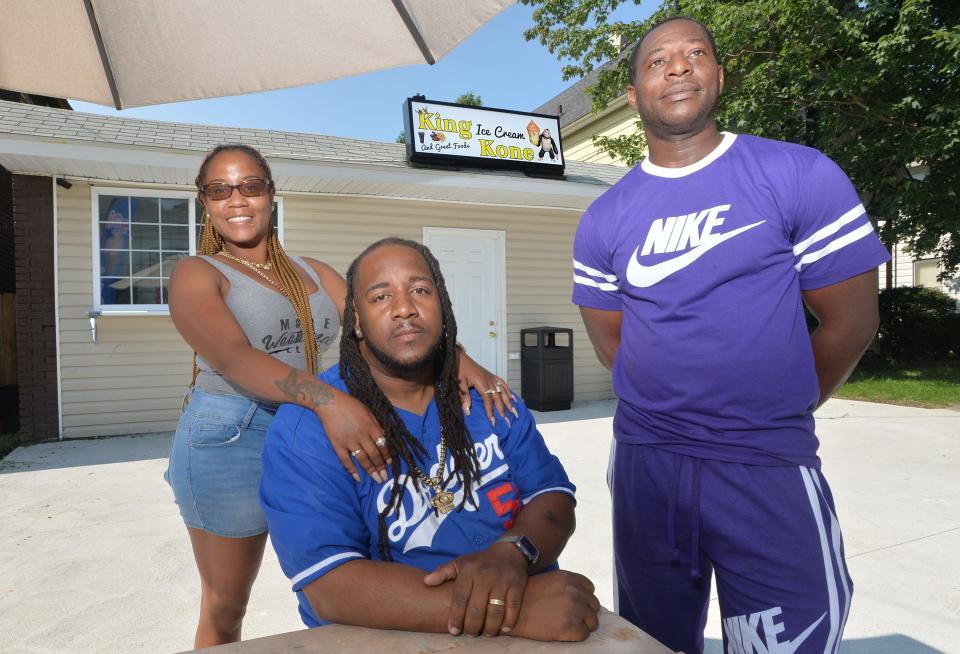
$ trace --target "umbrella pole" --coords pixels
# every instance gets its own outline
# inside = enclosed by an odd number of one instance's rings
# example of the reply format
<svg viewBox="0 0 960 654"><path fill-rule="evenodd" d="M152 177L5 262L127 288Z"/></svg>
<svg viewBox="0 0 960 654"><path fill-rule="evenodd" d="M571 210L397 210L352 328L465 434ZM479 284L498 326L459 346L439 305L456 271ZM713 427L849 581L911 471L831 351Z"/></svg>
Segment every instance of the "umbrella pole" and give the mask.
<svg viewBox="0 0 960 654"><path fill-rule="evenodd" d="M84 3L93 34L97 45L104 71L113 99L115 107L119 111L122 107L115 79L104 44L98 22L92 4L92 0L84 0Z"/></svg>

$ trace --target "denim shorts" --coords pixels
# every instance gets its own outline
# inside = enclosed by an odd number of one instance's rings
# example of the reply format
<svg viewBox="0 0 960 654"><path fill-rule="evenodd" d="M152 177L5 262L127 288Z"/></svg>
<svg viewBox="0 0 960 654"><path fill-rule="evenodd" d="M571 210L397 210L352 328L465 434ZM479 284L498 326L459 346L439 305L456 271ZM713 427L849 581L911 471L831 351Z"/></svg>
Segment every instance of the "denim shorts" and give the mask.
<svg viewBox="0 0 960 654"><path fill-rule="evenodd" d="M165 478L171 487L182 517L187 526L225 537L238 538L252 536L266 532L267 526L258 495L261 472L261 453L269 425L277 406L240 396L214 394L195 390L180 420L173 441Z"/></svg>

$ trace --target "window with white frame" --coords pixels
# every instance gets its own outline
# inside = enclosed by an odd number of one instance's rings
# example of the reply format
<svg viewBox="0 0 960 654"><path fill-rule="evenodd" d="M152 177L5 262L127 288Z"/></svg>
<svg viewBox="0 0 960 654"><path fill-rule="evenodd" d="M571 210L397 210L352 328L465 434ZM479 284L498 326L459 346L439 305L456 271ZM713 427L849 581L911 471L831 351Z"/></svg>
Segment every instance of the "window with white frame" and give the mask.
<svg viewBox="0 0 960 654"><path fill-rule="evenodd" d="M193 191L167 191L95 187L92 192L94 269L94 307L105 312L131 310L149 312L167 312L167 294L170 273L179 259L196 253L202 210ZM274 204L272 222L282 241L282 200L278 198Z"/></svg>
<svg viewBox="0 0 960 654"><path fill-rule="evenodd" d="M914 272L914 286L922 286L935 289L940 290L941 286L938 277L940 270L939 260L935 258L915 260L913 264Z"/></svg>

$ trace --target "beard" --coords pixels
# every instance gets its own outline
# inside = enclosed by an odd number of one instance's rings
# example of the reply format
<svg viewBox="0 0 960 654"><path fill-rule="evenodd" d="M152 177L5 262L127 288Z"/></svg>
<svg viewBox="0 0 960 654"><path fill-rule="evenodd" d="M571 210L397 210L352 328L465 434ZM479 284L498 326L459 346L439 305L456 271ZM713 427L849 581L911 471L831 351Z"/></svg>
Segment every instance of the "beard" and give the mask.
<svg viewBox="0 0 960 654"><path fill-rule="evenodd" d="M692 114L672 119L663 114L659 114L654 111L645 111L642 104L638 112L644 126L650 128L653 132L666 136L682 136L699 133L714 120L714 113L719 100L719 83L712 99L705 102L700 106L699 110Z"/></svg>
<svg viewBox="0 0 960 654"><path fill-rule="evenodd" d="M413 359L401 361L379 347L370 338L364 339L368 351L382 366L400 375L404 375L420 373L434 365L442 340L438 337L422 356Z"/></svg>

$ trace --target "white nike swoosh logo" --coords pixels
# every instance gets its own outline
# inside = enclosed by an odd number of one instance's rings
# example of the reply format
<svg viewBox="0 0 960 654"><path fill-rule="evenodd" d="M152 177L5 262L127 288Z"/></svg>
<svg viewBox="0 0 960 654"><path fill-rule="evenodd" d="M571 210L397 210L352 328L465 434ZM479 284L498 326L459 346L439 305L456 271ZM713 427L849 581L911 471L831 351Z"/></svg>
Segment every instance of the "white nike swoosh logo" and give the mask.
<svg viewBox="0 0 960 654"><path fill-rule="evenodd" d="M812 624L803 632L791 641L786 642L781 644L777 654L794 654L797 650L826 616L826 611L821 617Z"/></svg>
<svg viewBox="0 0 960 654"><path fill-rule="evenodd" d="M765 222L764 220L718 235L711 235L710 240L702 242L696 247L678 256L651 266L644 266L637 261L637 257L640 247L636 248L629 261L626 273L627 281L635 287L644 288L652 286L669 276L688 266L705 254L711 249L724 242L744 232Z"/></svg>

